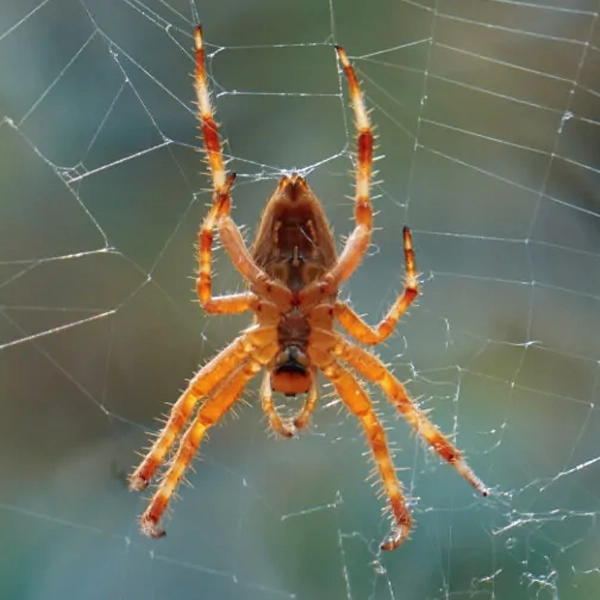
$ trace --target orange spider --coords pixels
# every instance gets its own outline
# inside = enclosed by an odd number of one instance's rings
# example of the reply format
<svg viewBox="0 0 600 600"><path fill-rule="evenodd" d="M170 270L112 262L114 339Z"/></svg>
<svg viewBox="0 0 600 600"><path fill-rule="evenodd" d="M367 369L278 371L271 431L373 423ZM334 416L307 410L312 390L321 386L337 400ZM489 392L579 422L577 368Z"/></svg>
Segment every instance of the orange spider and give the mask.
<svg viewBox="0 0 600 600"><path fill-rule="evenodd" d="M410 230L404 227L403 236L406 271L405 288L378 326L372 329L346 304L337 300L338 290L358 266L370 243L372 228L372 209L369 196L373 149L373 133L355 72L342 47L335 47L347 79L358 131L355 210L355 227L339 256L321 204L300 175L283 176L264 210L252 250L248 250L237 226L230 217L231 201L230 191L236 175L226 176L218 131L210 104L201 27L195 31L196 74L195 85L201 130L213 183L213 204L199 231L197 294L201 305L208 313L231 314L250 310L256 314L251 326L196 373L174 406L165 425L145 458L129 479L131 490L144 490L181 433L178 448L140 521L143 533L156 537L165 535L158 525L173 493L197 451L206 432L233 406L250 380L263 368L265 372L262 387L262 407L273 430L284 437L293 437L297 429L306 427L317 402L317 370L321 370L349 409L361 422L389 503L393 523L391 532L380 548L394 550L408 537L412 523L386 440L386 434L363 387L350 369L379 386L410 425L478 491L487 496L487 489L468 466L457 449L412 402L405 389L376 356L347 340L334 330L334 319L361 343L371 345L384 341L419 292ZM215 229L227 253L250 287L247 292L213 297L211 289L211 250ZM304 406L290 423L281 419L273 405L272 392L280 392L288 396L307 394ZM190 425L182 431L199 401L203 401Z"/></svg>

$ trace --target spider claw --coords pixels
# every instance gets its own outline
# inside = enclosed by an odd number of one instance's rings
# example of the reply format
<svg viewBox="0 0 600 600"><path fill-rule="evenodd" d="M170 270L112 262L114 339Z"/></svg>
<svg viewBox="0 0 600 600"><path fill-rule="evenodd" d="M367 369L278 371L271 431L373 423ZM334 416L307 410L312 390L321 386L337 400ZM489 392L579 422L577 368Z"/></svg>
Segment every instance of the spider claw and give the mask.
<svg viewBox="0 0 600 600"><path fill-rule="evenodd" d="M235 181L237 176L236 172L232 172L228 177L226 183L226 192L229 193L230 189Z"/></svg>
<svg viewBox="0 0 600 600"><path fill-rule="evenodd" d="M282 421L278 424L271 423L270 425L273 431L280 435L283 439L291 439L297 437L297 431L294 425L290 423L286 423Z"/></svg>
<svg viewBox="0 0 600 600"><path fill-rule="evenodd" d="M146 489L149 484L149 480L144 478L138 474L135 473L129 477L129 490L138 492Z"/></svg>
<svg viewBox="0 0 600 600"><path fill-rule="evenodd" d="M164 537L166 537L166 532L163 528L159 528L155 525L149 527L145 531L143 528L143 533L150 537L154 539L158 539Z"/></svg>
<svg viewBox="0 0 600 600"><path fill-rule="evenodd" d="M405 527L399 528L394 528L387 538L380 544L380 549L384 551L391 551L397 549L401 545L408 539L409 528Z"/></svg>
<svg viewBox="0 0 600 600"><path fill-rule="evenodd" d="M303 429L307 426L309 421L307 417L297 417L292 421L292 426L294 430ZM296 433L296 431L293 432Z"/></svg>
<svg viewBox="0 0 600 600"><path fill-rule="evenodd" d="M144 514L140 519L140 528L142 533L147 536L153 538L161 538L166 536L166 531L163 529L158 527L158 521L153 518L147 514Z"/></svg>
<svg viewBox="0 0 600 600"><path fill-rule="evenodd" d="M194 35L196 48L202 48L203 46L203 35L202 26L198 24L195 28Z"/></svg>
<svg viewBox="0 0 600 600"><path fill-rule="evenodd" d="M166 537L166 530L162 529L155 529L151 532L150 536L157 539L159 538Z"/></svg>

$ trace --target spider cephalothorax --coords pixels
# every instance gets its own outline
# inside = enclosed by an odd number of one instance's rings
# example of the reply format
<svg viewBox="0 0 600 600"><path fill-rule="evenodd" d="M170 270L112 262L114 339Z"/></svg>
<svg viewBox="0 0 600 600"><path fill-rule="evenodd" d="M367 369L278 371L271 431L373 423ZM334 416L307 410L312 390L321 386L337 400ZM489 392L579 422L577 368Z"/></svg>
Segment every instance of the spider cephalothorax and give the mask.
<svg viewBox="0 0 600 600"><path fill-rule="evenodd" d="M261 390L262 406L272 429L284 437L293 437L298 429L306 427L318 400L316 373L319 369L331 383L345 405L360 420L375 461L392 517L392 533L380 546L385 550L395 549L408 537L412 523L386 440L386 434L362 385L351 370L380 387L404 418L432 448L484 496L488 491L468 466L457 449L410 399L405 389L380 360L365 349L347 340L333 328L335 320L360 343L374 345L389 337L397 321L419 293L411 232L404 227L403 241L406 270L404 290L375 329L370 327L345 303L337 300L338 290L359 265L369 245L372 231L372 210L369 193L372 165L373 133L355 73L342 47L335 47L347 79L358 131L355 206L355 225L339 257L322 206L303 178L296 174L282 178L264 210L252 251L247 248L238 228L230 217L233 175L226 176L217 127L209 99L201 28L196 28L196 89L200 124L213 184L213 204L199 231L197 294L201 305L209 313L230 314L253 310L256 318L242 334L197 372L173 407L166 424L150 450L129 480L132 489L145 489L179 436L178 448L140 521L143 532L156 537L165 533L157 526L177 485L196 452L208 428L217 423L240 396L248 383L259 371L265 370ZM211 284L211 259L213 236L215 229L232 262L248 284L247 292L214 297ZM291 421L282 420L273 404L273 391L289 396L306 393L304 405ZM197 414L182 434L198 402Z"/></svg>

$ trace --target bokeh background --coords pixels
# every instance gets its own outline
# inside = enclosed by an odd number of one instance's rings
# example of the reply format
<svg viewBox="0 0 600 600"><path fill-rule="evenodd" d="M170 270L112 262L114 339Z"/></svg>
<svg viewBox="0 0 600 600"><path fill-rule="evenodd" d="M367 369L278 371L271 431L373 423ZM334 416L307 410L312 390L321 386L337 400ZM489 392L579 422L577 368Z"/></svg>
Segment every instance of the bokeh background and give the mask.
<svg viewBox="0 0 600 600"><path fill-rule="evenodd" d="M600 198L598 185L600 37L598 0L510 2L500 0L331 2L130 0L5 0L0 9L0 597L12 600L135 599L594 599L600 586L600 411ZM366 477L370 468L361 433L325 387L310 430L293 442L270 437L252 385L236 415L212 432L167 523L168 537L157 541L141 538L136 521L145 499L127 491L125 479L161 415L200 363L211 357L247 323L247 317L205 317L193 294L195 234L210 198L196 134L192 84L192 26L200 18L210 53L209 70L230 169L236 171L234 219L252 236L265 201L283 172L301 170L322 202L339 238L351 230L353 121L332 44L344 44L359 73L378 133L377 226L369 256L341 294L374 324L402 287L401 229L405 223L413 229L423 294L380 352L439 426L454 437L493 494L484 500L416 440L375 389L372 396L387 424L416 524L412 540L394 553L381 555L377 546L389 528ZM218 251L215 285L220 292L242 289L243 283ZM279 399L284 413L297 407L299 400Z"/></svg>

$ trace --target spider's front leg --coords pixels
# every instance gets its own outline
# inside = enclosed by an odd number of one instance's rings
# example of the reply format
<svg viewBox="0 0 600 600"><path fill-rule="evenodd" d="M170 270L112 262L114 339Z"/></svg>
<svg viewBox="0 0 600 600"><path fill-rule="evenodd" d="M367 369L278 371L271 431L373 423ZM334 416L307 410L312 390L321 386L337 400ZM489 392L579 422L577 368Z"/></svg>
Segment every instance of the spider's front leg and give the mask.
<svg viewBox="0 0 600 600"><path fill-rule="evenodd" d="M201 304L208 312L227 313L235 313L255 308L256 296L252 292L216 297L212 297L211 278L211 255L214 229L218 230L222 242L235 267L252 285L257 294L284 307L291 303L291 294L287 288L271 278L253 260L236 225L231 218L231 188L235 179L235 174L226 175L218 127L216 123L208 89L202 29L198 26L195 31L195 61L196 65L195 86L200 126L213 186L213 204L202 226L199 236L197 293Z"/></svg>
<svg viewBox="0 0 600 600"><path fill-rule="evenodd" d="M229 214L231 203L231 188L235 179L235 174L226 177L218 129L210 101L206 75L202 31L199 26L195 32L195 50L196 66L195 87L198 109L198 115L213 186L213 205L203 223L198 236L198 275L196 283L196 290L201 306L209 313L229 314L243 312L252 308L256 300L255 296L250 292L213 297L211 282L211 259L214 228L220 217Z"/></svg>
<svg viewBox="0 0 600 600"><path fill-rule="evenodd" d="M318 303L328 296L337 292L341 284L350 277L360 263L369 246L373 227L372 218L372 207L370 199L370 185L372 173L374 135L356 73L343 48L335 46L348 82L352 106L358 131L357 142L357 157L355 193L355 228L349 236L339 258L331 269L320 279L306 286L300 294L301 305L310 306Z"/></svg>

